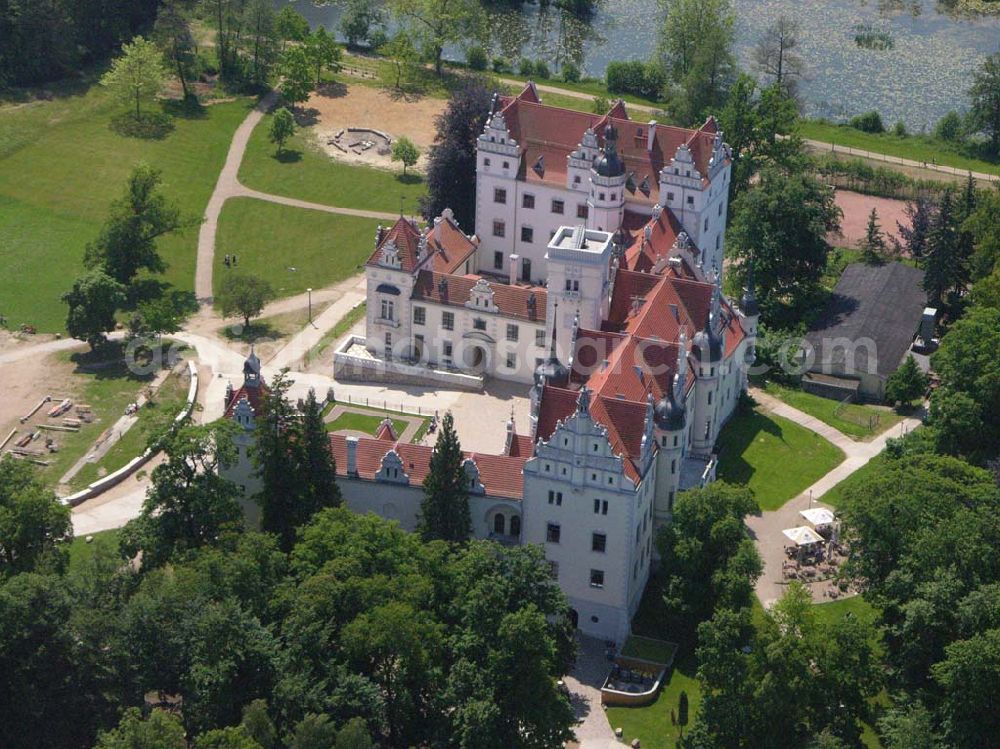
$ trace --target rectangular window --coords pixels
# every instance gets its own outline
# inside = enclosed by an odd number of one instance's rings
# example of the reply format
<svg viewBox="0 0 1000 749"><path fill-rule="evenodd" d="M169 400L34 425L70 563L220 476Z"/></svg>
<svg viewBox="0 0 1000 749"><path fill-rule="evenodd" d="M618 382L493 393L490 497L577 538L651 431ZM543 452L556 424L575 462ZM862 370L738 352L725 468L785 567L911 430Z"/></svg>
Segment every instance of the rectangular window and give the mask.
<svg viewBox="0 0 1000 749"><path fill-rule="evenodd" d="M562 215L564 212L564 200L554 199L551 202L551 213L556 214Z"/></svg>
<svg viewBox="0 0 1000 749"><path fill-rule="evenodd" d="M534 209L535 205L535 196L532 194L523 194L522 199L522 207L526 209Z"/></svg>
<svg viewBox="0 0 1000 749"><path fill-rule="evenodd" d="M426 321L426 309L415 305L414 310L414 316L413 321L415 325L425 325Z"/></svg>
<svg viewBox="0 0 1000 749"><path fill-rule="evenodd" d="M494 269L498 270L502 270L504 262L504 257L502 252L496 251L494 254Z"/></svg>
<svg viewBox="0 0 1000 749"><path fill-rule="evenodd" d="M667 201L671 203L674 199L674 193L668 191L667 196Z"/></svg>
<svg viewBox="0 0 1000 749"><path fill-rule="evenodd" d="M514 342L518 341L519 337L519 329L518 325L514 324L507 324L506 329L506 337L508 341Z"/></svg>
<svg viewBox="0 0 1000 749"><path fill-rule="evenodd" d="M603 501L598 499L594 499L594 514L608 515L608 501L606 500Z"/></svg>
<svg viewBox="0 0 1000 749"><path fill-rule="evenodd" d="M604 570L591 569L590 574L590 586L594 588L604 588Z"/></svg>
<svg viewBox="0 0 1000 749"><path fill-rule="evenodd" d="M489 167L491 163L490 157L489 159L488 157L484 159L484 165L485 167Z"/></svg>
<svg viewBox="0 0 1000 749"><path fill-rule="evenodd" d="M506 204L506 189L500 188L494 188L494 202L500 204Z"/></svg>
<svg viewBox="0 0 1000 749"><path fill-rule="evenodd" d="M442 312L442 328L445 330L454 330L454 313L450 312Z"/></svg>
<svg viewBox="0 0 1000 749"><path fill-rule="evenodd" d="M495 220L493 223L493 236L500 238L503 238L505 235L505 224L503 221Z"/></svg>
<svg viewBox="0 0 1000 749"><path fill-rule="evenodd" d="M443 354L446 359L450 359L453 352L453 348L451 343L447 341L443 343Z"/></svg>
<svg viewBox="0 0 1000 749"><path fill-rule="evenodd" d="M506 365L508 369L512 369L516 368L516 353L508 353L506 356Z"/></svg>
<svg viewBox="0 0 1000 749"><path fill-rule="evenodd" d="M394 302L389 300L381 300L381 316L383 320L391 321L394 320Z"/></svg>
<svg viewBox="0 0 1000 749"><path fill-rule="evenodd" d="M559 543L561 532L560 525L553 523L547 523L547 533L546 538L548 543Z"/></svg>
<svg viewBox="0 0 1000 749"><path fill-rule="evenodd" d="M587 219L589 214L589 207L585 204L577 204L577 218L583 219Z"/></svg>
<svg viewBox="0 0 1000 749"><path fill-rule="evenodd" d="M549 560L548 563L550 572L552 579L557 580L559 575L559 564L557 561L553 561Z"/></svg>
<svg viewBox="0 0 1000 749"><path fill-rule="evenodd" d="M551 505L561 506L563 497L562 492L552 491L554 490L549 490L548 495L548 503Z"/></svg>
<svg viewBox="0 0 1000 749"><path fill-rule="evenodd" d="M525 243L533 243L533 228L525 226L521 226L521 241Z"/></svg>
<svg viewBox="0 0 1000 749"><path fill-rule="evenodd" d="M473 321L473 327L475 330L486 331L486 320L481 318L475 318Z"/></svg>
<svg viewBox="0 0 1000 749"><path fill-rule="evenodd" d="M606 552L606 534L600 533L592 533L592 551L602 553Z"/></svg>
<svg viewBox="0 0 1000 749"><path fill-rule="evenodd" d="M535 345L540 348L544 348L545 344L546 336L545 330L536 330L535 335Z"/></svg>
<svg viewBox="0 0 1000 749"><path fill-rule="evenodd" d="M694 204L694 200L693 196L688 195L686 199L686 202L688 206L693 206Z"/></svg>

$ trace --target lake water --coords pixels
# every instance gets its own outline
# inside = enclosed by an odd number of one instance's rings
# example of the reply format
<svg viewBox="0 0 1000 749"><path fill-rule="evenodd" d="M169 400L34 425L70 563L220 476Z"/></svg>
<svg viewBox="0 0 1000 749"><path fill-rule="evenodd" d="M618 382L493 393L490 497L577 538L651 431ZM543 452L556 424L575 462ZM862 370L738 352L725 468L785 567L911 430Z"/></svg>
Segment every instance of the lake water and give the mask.
<svg viewBox="0 0 1000 749"><path fill-rule="evenodd" d="M737 51L742 66L749 69L751 49L765 29L782 14L799 22L801 27L799 52L807 64L807 77L800 86L807 115L842 119L870 109L878 109L887 125L901 119L912 132L930 128L946 111L965 108L971 73L985 56L1000 50L1000 17L964 18L941 13L933 0L865 2L861 0L734 0L737 11ZM522 55L554 62L568 58L577 60L588 75L601 76L610 59L648 59L655 47L658 27L663 13L657 0L603 0L592 22L585 24L566 18L555 9L544 11L527 4L522 11L497 12L492 19L494 53L515 60ZM335 32L341 11L336 5L315 6L308 0L297 0L292 4L310 20ZM854 42L857 25L869 24L890 34L894 42L892 49L881 51L861 49ZM447 55L461 60L462 52L455 48Z"/></svg>

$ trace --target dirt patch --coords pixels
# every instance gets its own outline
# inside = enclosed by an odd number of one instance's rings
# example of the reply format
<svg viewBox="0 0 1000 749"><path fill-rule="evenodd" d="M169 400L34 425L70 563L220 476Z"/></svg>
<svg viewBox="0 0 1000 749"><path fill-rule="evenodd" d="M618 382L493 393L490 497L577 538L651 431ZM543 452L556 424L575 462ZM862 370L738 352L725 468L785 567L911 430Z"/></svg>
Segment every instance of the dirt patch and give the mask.
<svg viewBox="0 0 1000 749"><path fill-rule="evenodd" d="M59 401L55 398L72 397L77 389L73 375L74 365L59 355L24 357L13 363L0 364L0 378L4 383L4 397L0 399L0 442L4 439L12 429L17 428L20 434L29 429L33 424L46 421L45 412ZM20 418L26 415L44 396L53 396L54 402L45 405L27 425L21 425ZM58 424L59 420L48 420Z"/></svg>
<svg viewBox="0 0 1000 749"><path fill-rule="evenodd" d="M868 220L872 207L877 210L879 225L887 238L899 238L898 222L908 226L909 221L905 213L906 201L871 196L845 190L836 190L835 201L843 212L841 223L842 236L831 237L829 241L838 246L854 248L865 238Z"/></svg>
<svg viewBox="0 0 1000 749"><path fill-rule="evenodd" d="M426 162L426 154L435 137L434 119L445 109L446 101L429 97L398 96L390 90L362 85L348 85L335 83L326 85L312 95L303 108L305 112L303 123L309 127L310 134L324 151L332 157L346 162L396 169L401 165L392 163L389 154L381 154L377 148L370 148L358 154L349 150L343 151L332 144L337 134L350 128L369 128L387 134L393 141L404 135L416 144L422 153L415 169L420 170Z"/></svg>

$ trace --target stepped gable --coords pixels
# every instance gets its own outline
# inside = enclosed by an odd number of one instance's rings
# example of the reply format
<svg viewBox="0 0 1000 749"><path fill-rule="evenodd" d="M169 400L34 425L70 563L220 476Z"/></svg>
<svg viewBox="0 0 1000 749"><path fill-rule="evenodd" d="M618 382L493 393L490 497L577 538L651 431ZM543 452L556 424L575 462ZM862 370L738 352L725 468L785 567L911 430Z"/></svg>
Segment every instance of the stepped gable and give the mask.
<svg viewBox="0 0 1000 749"><path fill-rule="evenodd" d="M391 443L385 440L363 437L358 439L356 455L358 478L374 480L382 465L382 460L388 452L394 451L399 455L411 486L419 486L428 475L433 446L399 442ZM463 451L464 458L474 461L479 471L479 479L488 495L520 500L523 494L523 468L528 456L490 455ZM330 434L331 451L335 460L338 477L347 478L347 436L340 434Z"/></svg>
<svg viewBox="0 0 1000 749"><path fill-rule="evenodd" d="M628 195L629 200L652 205L657 199L660 170L672 160L680 145L687 145L705 185L718 128L712 117L697 130L657 124L650 145L648 124L631 120L624 104L619 99L606 115L598 115L542 104L535 88L530 82L518 95L500 97L500 113L503 117L511 136L521 148L519 179L530 182L549 183L565 186L567 156L576 149L587 129L593 129L602 148L606 126L611 124L618 133L618 150L635 185L641 185L645 179L650 188L649 195L638 189ZM545 168L541 175L531 167L543 156Z"/></svg>
<svg viewBox="0 0 1000 749"><path fill-rule="evenodd" d="M483 277L473 274L460 276L425 270L420 270L413 289L412 300L424 300L446 305L463 306L469 301L472 289ZM488 282L493 294L493 301L500 314L535 322L545 322L547 293L544 287L516 286L494 282Z"/></svg>

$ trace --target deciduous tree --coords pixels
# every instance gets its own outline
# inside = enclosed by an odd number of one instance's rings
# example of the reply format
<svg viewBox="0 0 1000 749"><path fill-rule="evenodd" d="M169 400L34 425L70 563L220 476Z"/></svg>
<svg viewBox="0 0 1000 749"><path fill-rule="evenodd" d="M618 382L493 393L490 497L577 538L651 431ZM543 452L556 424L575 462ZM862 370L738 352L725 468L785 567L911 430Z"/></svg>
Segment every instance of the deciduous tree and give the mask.
<svg viewBox="0 0 1000 749"><path fill-rule="evenodd" d="M250 328L251 320L259 315L267 304L274 296L273 288L269 282L257 276L246 274L227 274L220 285L218 300L222 313L224 317L241 317L246 328Z"/></svg>
<svg viewBox="0 0 1000 749"><path fill-rule="evenodd" d="M391 154L392 161L401 161L403 164L403 173L405 176L407 168L416 164L421 152L414 143L404 136L401 136L393 142Z"/></svg>
<svg viewBox="0 0 1000 749"><path fill-rule="evenodd" d="M154 709L148 717L144 719L138 708L129 708L125 712L118 726L114 729L100 735L95 749L187 749L184 727L179 717L160 709Z"/></svg>
<svg viewBox="0 0 1000 749"><path fill-rule="evenodd" d="M483 79L469 79L453 92L445 111L435 120L436 130L435 143L430 147L426 180L429 193L421 201L421 212L426 220L431 221L446 208L451 208L455 218L467 232L475 227L475 205L476 143L490 114L492 93Z"/></svg>
<svg viewBox="0 0 1000 749"><path fill-rule="evenodd" d="M134 104L136 120L141 117L141 102L151 99L162 90L166 74L162 53L154 42L145 39L141 36L136 36L132 41L122 46L122 55L112 61L111 68L101 77L101 84L108 88L117 99L130 106Z"/></svg>
<svg viewBox="0 0 1000 749"><path fill-rule="evenodd" d="M983 61L973 75L973 82L969 92L971 103L969 118L971 125L986 134L989 139L991 154L1000 154L1000 52L996 52Z"/></svg>
<svg viewBox="0 0 1000 749"><path fill-rule="evenodd" d="M0 577L41 569L59 570L64 566L66 559L66 544L73 536L69 508L61 503L52 491L45 488L28 463L15 460L11 455L5 455L0 461Z"/></svg>
<svg viewBox="0 0 1000 749"><path fill-rule="evenodd" d="M306 39L305 46L308 57L315 71L315 87L319 87L322 81L322 74L323 70L335 71L339 69L339 61L341 57L341 49L332 36L327 33L324 27L320 26Z"/></svg>
<svg viewBox="0 0 1000 749"><path fill-rule="evenodd" d="M85 341L94 349L106 342L106 334L116 327L115 314L120 305L125 301L125 287L100 269L96 269L87 272L75 280L72 289L62 296L62 301L69 306L66 325L69 334L73 337Z"/></svg>
<svg viewBox="0 0 1000 749"><path fill-rule="evenodd" d="M280 155L288 139L294 134L296 127L294 117L290 111L285 107L281 107L274 114L272 118L269 130L269 140L277 145L277 154Z"/></svg>
<svg viewBox="0 0 1000 749"><path fill-rule="evenodd" d="M447 44L465 43L482 35L482 12L478 3L473 0L392 0L389 7L394 15L419 43L425 55L434 62L436 74L441 75L444 49Z"/></svg>
<svg viewBox="0 0 1000 749"><path fill-rule="evenodd" d="M798 22L786 16L779 16L772 24L767 27L755 46L753 52L754 62L759 72L771 79L774 84L790 98L795 99L799 81L805 73L805 63L801 56L795 51L798 46L800 27Z"/></svg>
<svg viewBox="0 0 1000 749"><path fill-rule="evenodd" d="M188 82L194 78L197 67L196 44L190 28L189 3L184 0L166 0L160 5L153 31L153 38L162 51L173 70L181 86L185 100L190 96Z"/></svg>
<svg viewBox="0 0 1000 749"><path fill-rule="evenodd" d="M282 97L293 107L308 100L311 91L313 87L313 71L312 64L306 51L302 46L288 47L282 57L282 71L283 77L280 87Z"/></svg>

